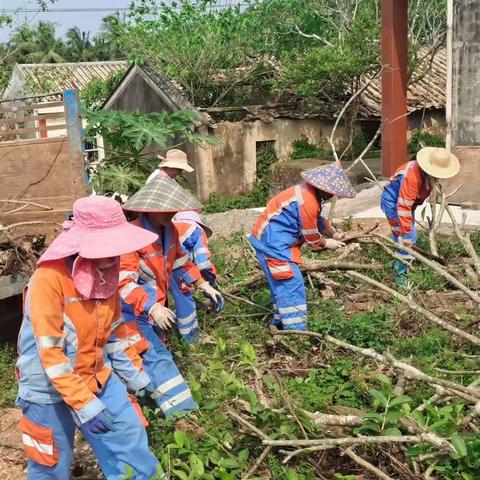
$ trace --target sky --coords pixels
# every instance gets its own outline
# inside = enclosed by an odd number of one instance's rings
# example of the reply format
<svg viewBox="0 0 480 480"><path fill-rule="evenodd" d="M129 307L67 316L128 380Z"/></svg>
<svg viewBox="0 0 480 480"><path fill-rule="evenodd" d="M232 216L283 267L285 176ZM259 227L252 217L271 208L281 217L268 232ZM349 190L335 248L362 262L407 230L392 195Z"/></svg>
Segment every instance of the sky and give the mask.
<svg viewBox="0 0 480 480"><path fill-rule="evenodd" d="M17 26L25 21L30 21L33 25L40 20L53 22L57 24L57 30L58 34L63 36L68 29L74 26L78 26L81 30L90 31L92 36L98 31L102 18L112 13L118 8L126 8L132 0L56 0L54 4L49 7L50 11L44 12L38 12L38 3L34 0L0 0L0 14L6 10L20 10L15 13L8 12L8 14L13 16ZM4 41L8 39L10 31L7 27L0 29L0 41ZM72 8L85 10L81 12L54 12L58 9L70 9ZM99 8L111 9L113 12L105 11L87 11L90 9L101 9ZM21 12L26 9L31 10L35 10L35 12Z"/></svg>

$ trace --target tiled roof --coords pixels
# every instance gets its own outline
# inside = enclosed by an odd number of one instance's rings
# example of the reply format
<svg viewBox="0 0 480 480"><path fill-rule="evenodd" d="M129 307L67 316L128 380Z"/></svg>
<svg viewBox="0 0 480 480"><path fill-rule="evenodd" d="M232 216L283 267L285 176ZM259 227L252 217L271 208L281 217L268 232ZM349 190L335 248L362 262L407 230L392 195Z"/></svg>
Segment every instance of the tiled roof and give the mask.
<svg viewBox="0 0 480 480"><path fill-rule="evenodd" d="M433 55L421 51L418 56L422 59L419 66L410 80L407 93L408 109L409 112L424 109L441 109L445 107L446 97L446 76L447 68L446 49L441 49ZM362 105L361 112L362 117L381 117L381 78L377 78L370 84L361 96L361 101Z"/></svg>
<svg viewBox="0 0 480 480"><path fill-rule="evenodd" d="M104 80L109 76L117 71L124 70L129 66L126 61L100 61L98 62L60 63L56 64L17 64L13 72L10 84L6 89L4 93L4 97L10 97L18 95L19 93L28 94L40 94L62 92L69 89L83 89L91 80L96 78ZM13 84L17 81L17 85Z"/></svg>

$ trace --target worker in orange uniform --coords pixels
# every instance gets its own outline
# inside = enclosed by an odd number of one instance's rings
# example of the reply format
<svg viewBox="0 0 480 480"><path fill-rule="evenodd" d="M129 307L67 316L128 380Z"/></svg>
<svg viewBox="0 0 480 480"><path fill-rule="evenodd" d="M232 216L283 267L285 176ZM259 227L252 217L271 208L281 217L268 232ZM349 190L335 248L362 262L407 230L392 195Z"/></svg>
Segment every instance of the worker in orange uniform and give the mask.
<svg viewBox="0 0 480 480"><path fill-rule="evenodd" d="M176 214L173 219L173 223L179 234L179 240L185 255L175 262L173 272L173 277L170 288L174 300L179 331L186 343L193 343L199 339L199 328L195 301L193 297L193 289L184 278L183 263L189 258L197 266L202 276L212 287L217 288L216 280L217 272L212 262L208 243L208 239L212 234L212 230L203 222L199 213L194 211L184 211Z"/></svg>
<svg viewBox="0 0 480 480"><path fill-rule="evenodd" d="M196 286L213 304L216 311L220 311L224 304L221 294L202 278L201 273L180 247L178 233L171 222L174 214L182 210L198 210L202 205L167 175L157 175L124 204L124 209L133 212L140 212L140 217L132 223L158 235L158 240L149 246L122 256L121 261L119 289L125 321L142 336L145 345L137 344L146 372L152 380L153 390L152 397L167 417L183 415L198 408L184 379L174 362L171 354L163 340L164 332L173 326L176 322L175 314L168 308L168 295L174 263L181 261L181 268L185 282Z"/></svg>
<svg viewBox="0 0 480 480"><path fill-rule="evenodd" d="M436 183L440 179L453 178L459 171L460 167L458 159L444 148L424 147L417 153L416 159L401 165L390 179L381 196L381 207L386 216L392 231L392 239L406 246L410 247L416 244L415 215L415 209L427 199L434 188ZM400 260L395 260L394 267L396 283L403 284L407 281L408 267ZM412 260L411 256L404 250L399 249L396 254L404 260Z"/></svg>
<svg viewBox="0 0 480 480"><path fill-rule="evenodd" d="M267 278L270 287L274 312L273 326L287 330L307 330L307 302L304 282L299 266L302 262L300 254L300 246L305 243L312 249L336 249L344 245L339 240L341 236L328 221L320 216L323 203L335 196L343 198L351 198L355 196L355 192L344 170L336 164L312 169L302 173L304 182L282 192L269 201L264 212L260 216L249 237L251 243L255 250L258 261ZM323 238L321 231L327 236L333 238Z"/></svg>
<svg viewBox="0 0 480 480"><path fill-rule="evenodd" d="M143 370L141 360L128 340L129 335L122 318L118 293L119 255L144 247L157 239L155 234L128 224L119 204L112 199L98 196L80 199L75 203L73 221L65 231L57 237L39 260L37 269L29 283L25 297L24 316L19 337L17 371L19 382L18 405L22 408L23 416L20 423L24 448L28 459L28 476L30 480L69 479L76 425L92 447L106 479L117 479L127 473L127 466L133 470L135 479L149 479L157 474L158 462L149 449L146 432L128 397L124 383L131 390L139 393L149 388L150 380Z"/></svg>
<svg viewBox="0 0 480 480"><path fill-rule="evenodd" d="M193 167L188 162L187 155L182 151L178 149L171 149L166 153L165 157L158 155L158 158L162 160L158 167L148 178L146 183L147 183L160 174L165 175L173 179L185 172L190 173L194 171Z"/></svg>

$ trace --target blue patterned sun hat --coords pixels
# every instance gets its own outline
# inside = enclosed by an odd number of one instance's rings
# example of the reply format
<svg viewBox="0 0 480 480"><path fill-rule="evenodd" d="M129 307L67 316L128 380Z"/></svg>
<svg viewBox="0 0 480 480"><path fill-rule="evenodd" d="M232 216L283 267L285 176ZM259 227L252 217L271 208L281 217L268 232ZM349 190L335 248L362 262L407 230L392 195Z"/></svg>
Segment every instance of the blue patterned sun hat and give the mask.
<svg viewBox="0 0 480 480"><path fill-rule="evenodd" d="M356 196L356 193L345 171L335 163L333 163L328 165L307 170L301 173L302 178L309 184L318 189L342 198L352 198Z"/></svg>

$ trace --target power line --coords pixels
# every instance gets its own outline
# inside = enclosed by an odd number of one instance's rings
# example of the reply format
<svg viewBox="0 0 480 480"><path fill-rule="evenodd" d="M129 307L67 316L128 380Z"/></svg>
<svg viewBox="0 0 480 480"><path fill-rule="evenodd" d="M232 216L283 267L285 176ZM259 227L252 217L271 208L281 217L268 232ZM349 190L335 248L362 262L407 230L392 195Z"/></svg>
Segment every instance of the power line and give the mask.
<svg viewBox="0 0 480 480"><path fill-rule="evenodd" d="M0 9L0 12L5 13L68 13L91 12L109 12L124 11L128 11L129 9L128 7L114 8L95 8L51 8L47 10L43 11L36 9Z"/></svg>

